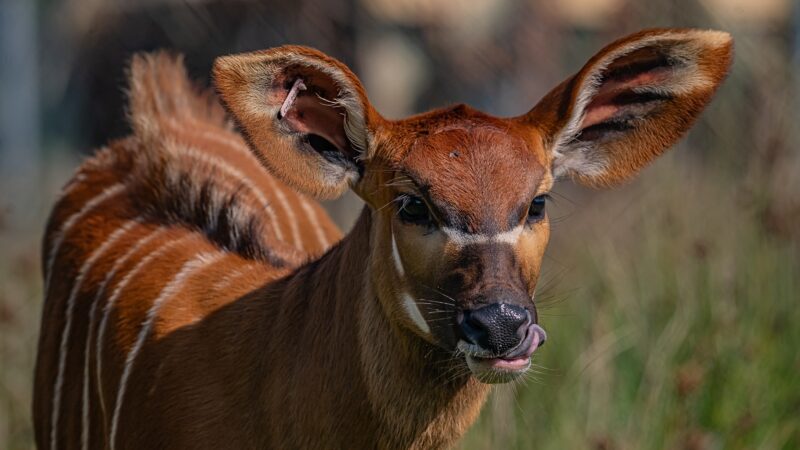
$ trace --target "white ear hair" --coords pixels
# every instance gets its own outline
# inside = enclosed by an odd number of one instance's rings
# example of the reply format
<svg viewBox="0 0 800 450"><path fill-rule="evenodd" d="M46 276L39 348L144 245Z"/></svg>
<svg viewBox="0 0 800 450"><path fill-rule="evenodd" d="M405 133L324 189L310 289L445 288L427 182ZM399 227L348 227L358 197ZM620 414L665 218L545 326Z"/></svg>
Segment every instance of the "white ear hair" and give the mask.
<svg viewBox="0 0 800 450"><path fill-rule="evenodd" d="M624 180L668 148L688 129L725 77L732 59L732 40L729 34L717 31L674 29L658 29L643 31L614 42L597 53L577 74L554 89L520 120L545 133L543 138L550 151L554 177L568 175L590 185L608 185Z"/></svg>
<svg viewBox="0 0 800 450"><path fill-rule="evenodd" d="M357 89L342 71L320 61L303 55L291 55L287 59L291 62L312 67L330 76L335 82L338 88L337 96L332 99L321 99L333 106L340 106L346 112L344 116L344 130L352 146L358 150L361 158L366 160L370 155L363 154L369 147L368 143L370 138L366 124L365 113L361 99L357 93Z"/></svg>
<svg viewBox="0 0 800 450"><path fill-rule="evenodd" d="M604 73L611 63L638 50L651 46L668 46L671 42L670 57L681 62L681 66L673 68L673 77L664 83L638 86L632 89L637 95L650 92L666 96L690 95L696 90L708 89L714 85L715 81L712 76L698 67L698 57L704 46L722 47L730 44L730 34L720 31L690 30L692 31L668 32L634 41L610 51L594 64L580 83L574 107L567 122L557 137L553 146L554 168L554 176L561 177L571 171L579 172L592 176L600 175L606 168L606 160L591 150L591 145L575 140L581 131L587 112L587 106L600 90Z"/></svg>

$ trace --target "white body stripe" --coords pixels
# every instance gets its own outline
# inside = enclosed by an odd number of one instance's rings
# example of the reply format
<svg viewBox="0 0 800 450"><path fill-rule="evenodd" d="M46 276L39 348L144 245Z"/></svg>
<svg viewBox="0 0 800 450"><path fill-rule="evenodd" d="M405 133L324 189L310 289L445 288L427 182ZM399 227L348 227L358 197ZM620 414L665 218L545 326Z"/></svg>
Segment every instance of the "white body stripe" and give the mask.
<svg viewBox="0 0 800 450"><path fill-rule="evenodd" d="M421 313L415 300L407 292L402 292L400 295L403 301L404 308L415 325L424 333L429 334L430 332L430 328Z"/></svg>
<svg viewBox="0 0 800 450"><path fill-rule="evenodd" d="M99 301L106 289L108 284L124 261L125 261L136 251L163 231L163 229L158 229L142 239L138 241L120 258L116 260L100 285L92 301L89 316L89 322L85 346L82 409L82 424L81 443L84 450L89 449L89 366L90 358L91 340L93 333L97 305Z"/></svg>
<svg viewBox="0 0 800 450"><path fill-rule="evenodd" d="M280 241L285 242L282 230L280 228L277 216L274 210L261 190L252 182L250 178L234 167L220 159L214 155L203 152L194 151L193 148L187 145L182 145L181 148L186 150L190 157L194 157L218 166L222 169L230 174L236 179L240 180L256 195L257 199L263 206L272 223L276 238ZM208 139L220 142L220 140L215 134L200 130L191 130L192 133L196 133ZM174 119L170 119L169 122L172 127L180 129L183 124ZM228 145L227 141L222 140L222 143Z"/></svg>
<svg viewBox="0 0 800 450"><path fill-rule="evenodd" d="M298 195L301 208L305 211L310 225L314 229L317 240L323 250L327 249L329 247L329 243L319 222L316 211L314 209L308 202L303 195Z"/></svg>
<svg viewBox="0 0 800 450"><path fill-rule="evenodd" d="M87 274L102 255L126 232L138 223L138 218L127 222L108 236L106 240L93 251L81 266L72 288L67 299L65 314L65 322L61 337L57 370L52 399L50 449L57 449L57 434L65 372L68 352L68 346L73 320L75 303L81 287Z"/></svg>
<svg viewBox="0 0 800 450"><path fill-rule="evenodd" d="M220 259L225 254L221 253L201 253L191 260L185 263L180 270L174 277L162 290L158 297L154 300L135 342L126 359L124 369L120 379L114 411L112 419L109 441L112 450L115 446L119 418L129 376L136 358L141 350L159 311L165 302L178 293L186 279L193 273Z"/></svg>
<svg viewBox="0 0 800 450"><path fill-rule="evenodd" d="M96 313L97 305L105 292L109 284L124 263L128 261L133 254L166 231L166 228L157 228L148 235L131 246L123 256L116 260L104 279L97 292L92 302L90 313L90 323L89 330L87 334L87 353L90 349L90 344L94 326L94 317ZM84 385L88 387L89 381L89 358L85 358L84 377ZM88 402L85 411L84 433L88 436ZM101 392L99 378L98 379L98 394L103 412L105 409ZM100 364L98 359L98 365Z"/></svg>
<svg viewBox="0 0 800 450"><path fill-rule="evenodd" d="M263 193L243 172L221 159L215 156L195 149L189 146L182 146L177 152L180 154L205 162L226 172L241 182L251 190L262 205L273 224L276 237L279 241L283 241L284 238L279 226L277 217L270 203Z"/></svg>
<svg viewBox="0 0 800 450"><path fill-rule="evenodd" d="M77 187L83 184L86 180L87 176L83 173L77 173L62 189L58 195L56 203L60 202L64 198L71 194Z"/></svg>
<svg viewBox="0 0 800 450"><path fill-rule="evenodd" d="M221 290L227 287L233 283L233 281L244 273L245 269L250 267L249 265L247 266L241 267L226 274L214 282L209 291L216 291Z"/></svg>
<svg viewBox="0 0 800 450"><path fill-rule="evenodd" d="M283 190L278 187L271 175L267 177L265 177L272 186L273 191L278 200L281 204L286 214L287 219L289 223L293 241L293 245L298 249L302 249L302 240L300 236L299 229L296 216Z"/></svg>
<svg viewBox="0 0 800 450"><path fill-rule="evenodd" d="M82 218L100 204L106 200L122 192L125 187L123 183L117 183L105 189L99 194L88 201L78 211L74 213L63 222L53 241L47 260L46 271L46 276L44 292L47 295L52 277L52 272L53 266L61 245L66 235L73 226Z"/></svg>
<svg viewBox="0 0 800 450"><path fill-rule="evenodd" d="M98 329L98 337L96 342L97 378L100 402L105 415L105 401L102 390L102 354L103 344L105 337L105 332L110 315L117 300L122 291L132 279L135 276L149 263L156 258L162 255L172 248L185 241L189 237L188 235L179 239L170 241L166 243L140 260L134 268L124 276L109 298L104 308L104 313Z"/></svg>
<svg viewBox="0 0 800 450"><path fill-rule="evenodd" d="M516 244L523 230L523 225L518 225L511 230L491 235L476 233L466 233L459 230L448 227L442 227L441 229L446 235L450 242L460 247L472 244L495 243L507 243L512 245Z"/></svg>
<svg viewBox="0 0 800 450"><path fill-rule="evenodd" d="M297 248L302 249L302 240L300 236L296 215L289 202L283 190L278 187L270 173L265 179L270 183L273 192L285 213L288 221L293 242L291 243ZM261 168L261 164L253 154L248 147L236 140L223 136L216 132L202 130L198 132L206 138L217 142L228 147L241 154L245 155Z"/></svg>

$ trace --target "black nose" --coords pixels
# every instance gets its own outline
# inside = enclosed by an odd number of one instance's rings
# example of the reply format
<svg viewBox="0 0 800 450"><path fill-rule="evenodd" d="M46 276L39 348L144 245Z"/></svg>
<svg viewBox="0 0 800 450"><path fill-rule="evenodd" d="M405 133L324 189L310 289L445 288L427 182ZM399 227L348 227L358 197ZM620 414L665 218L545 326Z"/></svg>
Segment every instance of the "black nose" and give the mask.
<svg viewBox="0 0 800 450"><path fill-rule="evenodd" d="M465 311L461 327L464 336L468 342L479 346L495 355L503 355L518 345L525 336L527 328L530 323L531 317L527 310L518 306L502 303L496 303L474 310Z"/></svg>

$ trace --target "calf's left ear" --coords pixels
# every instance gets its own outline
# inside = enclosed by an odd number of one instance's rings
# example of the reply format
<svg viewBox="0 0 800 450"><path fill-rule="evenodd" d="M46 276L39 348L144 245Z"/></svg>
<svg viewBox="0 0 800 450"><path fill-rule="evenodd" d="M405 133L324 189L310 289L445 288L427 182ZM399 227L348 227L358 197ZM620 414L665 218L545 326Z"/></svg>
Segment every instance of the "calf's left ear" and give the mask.
<svg viewBox="0 0 800 450"><path fill-rule="evenodd" d="M361 176L363 161L369 158L371 136L382 119L370 104L360 81L344 64L315 49L299 46L284 46L261 51L220 57L214 63L214 82L220 97L242 130L256 156L273 174L300 191L321 198L330 198L338 196L349 187L356 185Z"/></svg>
<svg viewBox="0 0 800 450"><path fill-rule="evenodd" d="M552 90L528 113L516 119L538 131L534 135L542 136L543 144L550 153L554 177L568 176L584 184L592 186L608 186L624 181L671 146L692 124L726 76L732 60L732 37L726 32L686 29L658 29L643 31L616 41L600 51L576 74Z"/></svg>

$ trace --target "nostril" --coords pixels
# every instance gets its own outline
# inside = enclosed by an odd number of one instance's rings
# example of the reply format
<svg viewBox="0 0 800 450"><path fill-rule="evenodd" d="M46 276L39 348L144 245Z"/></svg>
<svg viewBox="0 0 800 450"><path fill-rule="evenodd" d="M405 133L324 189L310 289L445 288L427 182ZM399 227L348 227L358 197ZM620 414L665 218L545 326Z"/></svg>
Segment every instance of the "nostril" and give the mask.
<svg viewBox="0 0 800 450"><path fill-rule="evenodd" d="M485 324L482 320L481 321L482 317L471 314L471 312L467 312L464 317L464 323L469 327L476 329L485 329Z"/></svg>
<svg viewBox="0 0 800 450"><path fill-rule="evenodd" d="M463 320L461 323L461 328L462 334L466 341L475 345L483 346L482 344L486 341L487 329L486 324L481 321L480 318L476 318L469 309L468 311L464 311Z"/></svg>

